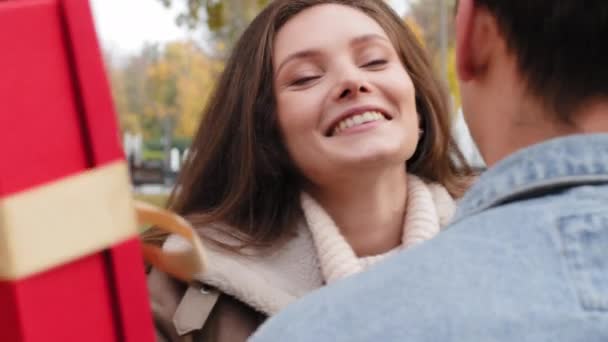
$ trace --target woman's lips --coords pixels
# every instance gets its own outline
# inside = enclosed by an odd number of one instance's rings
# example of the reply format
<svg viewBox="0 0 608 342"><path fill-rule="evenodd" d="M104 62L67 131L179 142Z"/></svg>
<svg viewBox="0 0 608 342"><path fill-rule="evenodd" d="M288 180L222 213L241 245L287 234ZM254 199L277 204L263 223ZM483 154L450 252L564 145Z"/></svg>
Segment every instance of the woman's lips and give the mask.
<svg viewBox="0 0 608 342"><path fill-rule="evenodd" d="M370 122L385 120L389 121L392 120L392 116L388 112L377 106L371 106L363 106L353 107L343 112L341 115L337 116L325 131L325 136L330 137L345 131L348 130L352 130L355 126L368 124Z"/></svg>

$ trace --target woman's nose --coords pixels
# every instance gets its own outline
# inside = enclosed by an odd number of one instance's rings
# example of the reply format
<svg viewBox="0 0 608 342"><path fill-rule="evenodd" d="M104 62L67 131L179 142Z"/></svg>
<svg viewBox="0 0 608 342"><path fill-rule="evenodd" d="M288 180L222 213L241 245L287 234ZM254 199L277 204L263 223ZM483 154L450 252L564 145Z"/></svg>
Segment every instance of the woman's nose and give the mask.
<svg viewBox="0 0 608 342"><path fill-rule="evenodd" d="M371 87L360 76L354 73L349 75L345 75L339 83L338 83L334 92L334 99L337 101L341 100L355 97L363 93L370 93Z"/></svg>
<svg viewBox="0 0 608 342"><path fill-rule="evenodd" d="M341 92L339 94L338 99L343 99L351 97L355 97L360 93L368 93L369 91L368 87L367 87L363 84L357 84L353 83L353 84L343 87L342 88Z"/></svg>

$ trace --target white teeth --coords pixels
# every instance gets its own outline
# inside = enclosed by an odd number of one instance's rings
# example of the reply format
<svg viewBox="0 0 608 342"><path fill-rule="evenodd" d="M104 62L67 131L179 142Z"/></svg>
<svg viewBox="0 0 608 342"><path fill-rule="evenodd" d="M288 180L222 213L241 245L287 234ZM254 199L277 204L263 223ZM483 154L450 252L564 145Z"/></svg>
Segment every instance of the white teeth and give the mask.
<svg viewBox="0 0 608 342"><path fill-rule="evenodd" d="M383 120L385 119L381 113L373 111L370 111L353 116L343 120L336 125L331 135L335 135L346 129L359 125L370 122L374 121Z"/></svg>

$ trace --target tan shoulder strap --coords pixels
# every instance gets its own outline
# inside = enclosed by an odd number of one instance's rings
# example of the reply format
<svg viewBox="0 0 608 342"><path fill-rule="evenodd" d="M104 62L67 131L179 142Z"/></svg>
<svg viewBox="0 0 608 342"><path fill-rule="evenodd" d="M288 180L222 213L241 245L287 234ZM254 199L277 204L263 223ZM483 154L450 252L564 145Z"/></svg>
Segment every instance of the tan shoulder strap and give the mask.
<svg viewBox="0 0 608 342"><path fill-rule="evenodd" d="M156 268L176 278L185 282L189 282L193 280L194 275L203 273L206 269L206 259L202 242L192 226L183 218L167 210L161 209L140 201L135 201L135 207L138 220L140 224L145 223L149 223L153 224L158 228L185 238L191 245L191 249L180 252L175 252L165 251L161 248L152 244L142 243L142 249L143 255L146 260Z"/></svg>
<svg viewBox="0 0 608 342"><path fill-rule="evenodd" d="M181 336L188 334L194 331L202 329L205 323L216 303L220 295L219 291L215 289L210 289L196 283L189 286L178 306L173 318L173 322L176 328L177 333Z"/></svg>

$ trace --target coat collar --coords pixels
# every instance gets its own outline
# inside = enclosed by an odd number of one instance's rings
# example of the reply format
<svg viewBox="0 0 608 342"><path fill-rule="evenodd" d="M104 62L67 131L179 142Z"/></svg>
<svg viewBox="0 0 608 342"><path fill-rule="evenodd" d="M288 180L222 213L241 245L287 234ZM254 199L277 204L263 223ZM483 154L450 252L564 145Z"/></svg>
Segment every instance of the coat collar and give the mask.
<svg viewBox="0 0 608 342"><path fill-rule="evenodd" d="M255 309L270 316L275 314L290 303L310 292L324 285L325 281L319 257L318 242L311 232L310 224L319 224L310 222L311 217L329 217L318 204L311 205L311 198L304 195L303 209L306 219L298 225L295 236L279 248L270 252L245 254L231 253L211 245L206 246L208 269L202 274L196 275L196 279L240 300ZM437 184L426 185L416 177L415 179L428 194L430 203L434 204L433 213L441 226L445 225L454 212L454 202L445 189ZM170 236L162 248L168 251L179 251L189 248L188 242L179 236ZM222 242L229 244L236 243L231 238L222 236ZM408 195L409 206L416 197ZM231 227L225 226L218 230L230 231Z"/></svg>
<svg viewBox="0 0 608 342"><path fill-rule="evenodd" d="M297 230L296 235L277 250L261 254L249 254L245 255L227 252L215 246L207 245L206 249L208 268L203 274L199 274L194 277L201 282L219 289L221 291L236 298L257 310L270 316L275 314L294 300L322 286L323 282L315 249L311 235L305 225L300 225ZM167 250L181 250L189 247L187 242L179 236L171 236L166 242L163 248Z"/></svg>

